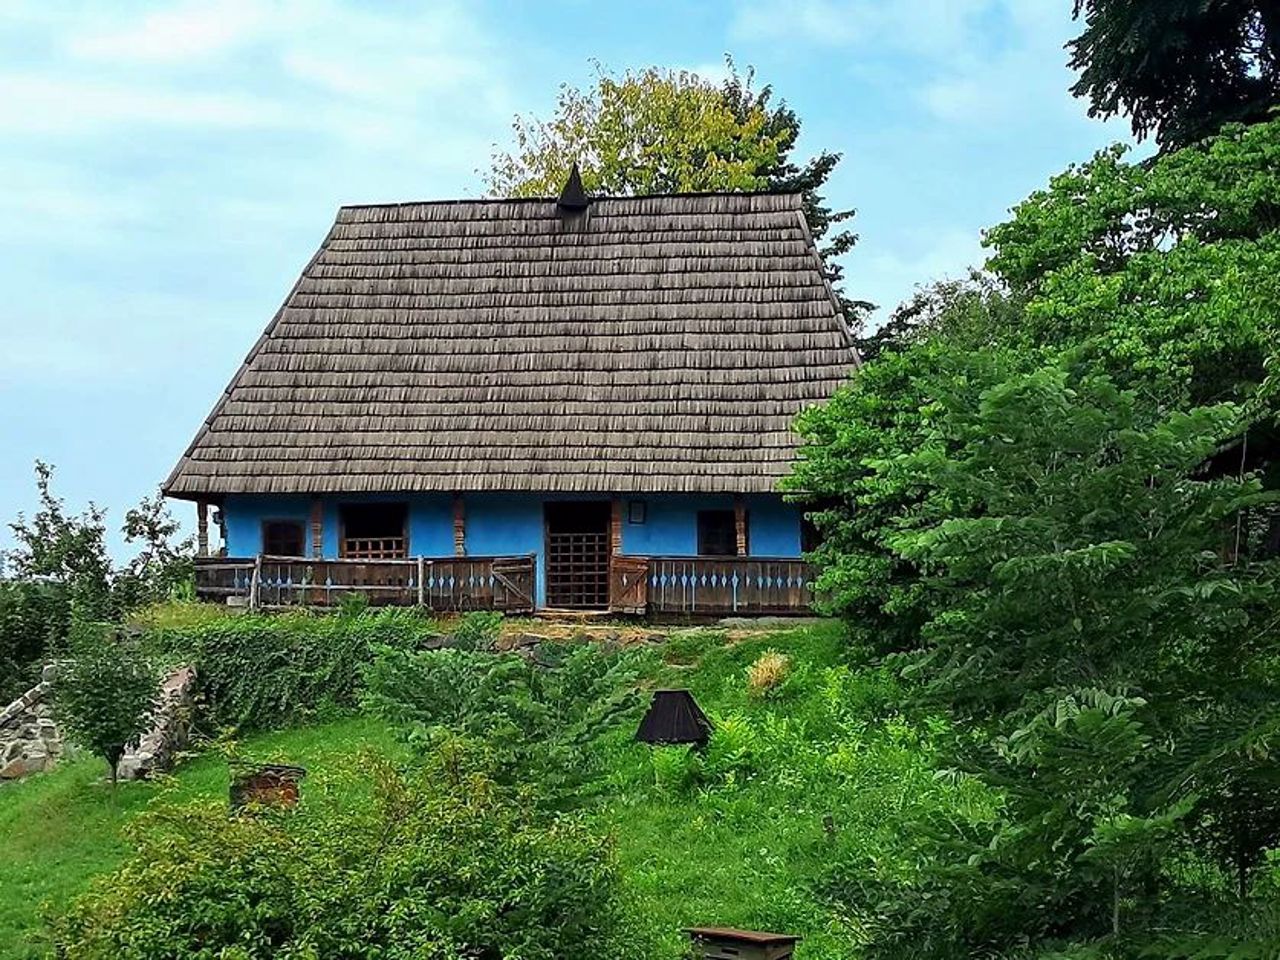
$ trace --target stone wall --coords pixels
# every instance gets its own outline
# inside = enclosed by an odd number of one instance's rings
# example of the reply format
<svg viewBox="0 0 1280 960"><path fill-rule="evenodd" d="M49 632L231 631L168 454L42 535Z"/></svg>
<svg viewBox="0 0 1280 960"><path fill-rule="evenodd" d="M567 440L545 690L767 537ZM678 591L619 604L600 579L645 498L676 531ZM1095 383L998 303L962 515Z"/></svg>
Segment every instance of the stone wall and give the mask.
<svg viewBox="0 0 1280 960"><path fill-rule="evenodd" d="M63 743L57 725L52 717L51 690L57 668L52 664L43 667L41 682L0 711L0 780L9 780L50 769L63 753Z"/></svg>
<svg viewBox="0 0 1280 960"><path fill-rule="evenodd" d="M197 676L193 667L183 666L170 673L162 683L156 714L153 718L151 729L142 734L136 746L126 752L117 766L117 774L120 779L144 779L171 768L178 754L189 746Z"/></svg>

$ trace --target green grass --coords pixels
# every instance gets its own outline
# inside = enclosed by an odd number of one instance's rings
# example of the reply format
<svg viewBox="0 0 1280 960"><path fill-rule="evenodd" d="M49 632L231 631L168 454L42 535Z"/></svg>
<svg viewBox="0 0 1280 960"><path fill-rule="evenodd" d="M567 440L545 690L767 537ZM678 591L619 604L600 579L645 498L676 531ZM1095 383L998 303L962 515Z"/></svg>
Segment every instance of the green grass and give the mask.
<svg viewBox="0 0 1280 960"><path fill-rule="evenodd" d="M720 729L691 784L666 783L662 773L681 757L662 757L651 748L626 742L625 730L604 748L611 752L613 787L597 817L616 839L626 879L672 958L680 956L682 927L710 925L781 931L804 935L796 960L833 960L857 954L859 924L829 904L823 890L841 864L856 864L866 857L906 862L900 839L904 821L927 806L946 808L967 819L989 816L991 799L971 785L959 789L936 782L929 762L932 720L909 722L894 711L900 694L887 674L849 660L842 631L830 625L729 642L707 631L678 635L665 647L663 685L687 686ZM767 649L784 652L792 658L790 677L770 697L752 697L746 681L748 666ZM727 762L723 754L734 742L747 743L745 763Z"/></svg>
<svg viewBox="0 0 1280 960"><path fill-rule="evenodd" d="M702 629L673 631L645 681L646 687L688 687L717 724L717 736L701 758L676 748L653 749L632 741L633 718L595 742L601 777L586 810L598 828L614 838L626 881L646 923L665 945L657 960L683 956L683 926L714 925L780 930L804 936L796 960L832 960L857 955L858 922L830 904L825 892L841 868L867 859L911 868L901 842L904 822L924 808L942 808L967 819L990 815L990 799L972 786L955 787L935 780L929 763L935 720L903 718L895 711L900 694L889 675L857 661L838 626L822 625L758 635ZM123 784L116 795L100 782L102 764L86 758L0 791L0 960L41 956L41 904L58 907L122 861L130 849L121 829L153 802L226 797L228 777L224 760L208 754L185 764L163 784ZM373 720L354 718L254 737L237 748L255 759L290 760L322 771L368 746L398 752L393 733ZM747 668L770 648L791 656L791 674L769 697L754 697L747 688ZM359 802L356 797L327 794L323 776L303 788L304 802Z"/></svg>
<svg viewBox="0 0 1280 960"><path fill-rule="evenodd" d="M114 793L104 780L105 764L95 758L81 757L52 772L0 787L0 959L11 960L45 955L40 938L42 912L46 906L55 909L84 890L93 876L111 870L125 858L130 848L121 828L154 802L226 797L229 785L228 767L221 756L207 754L182 765L172 776L160 782L122 783ZM390 735L382 725L361 717L299 728L252 737L236 747L237 754L257 760L286 760L317 769L369 746L394 751Z"/></svg>

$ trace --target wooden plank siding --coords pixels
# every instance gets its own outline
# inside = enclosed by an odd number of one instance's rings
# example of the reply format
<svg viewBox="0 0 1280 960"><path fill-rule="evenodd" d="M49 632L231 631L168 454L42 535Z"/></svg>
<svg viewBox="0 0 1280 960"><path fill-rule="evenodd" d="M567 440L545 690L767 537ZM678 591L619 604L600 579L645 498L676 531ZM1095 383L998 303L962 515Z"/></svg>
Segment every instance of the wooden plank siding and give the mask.
<svg viewBox="0 0 1280 960"><path fill-rule="evenodd" d="M530 612L535 608L536 558L532 555L515 557L452 557L378 561L322 560L277 557L196 559L197 597L220 602L234 597L249 605L270 608L335 606L344 594L364 593L374 605L419 605L438 612L496 610L512 613ZM809 563L796 558L665 556L646 557L614 556L610 569L610 593L614 612L644 615L730 616L807 614L812 611L814 570Z"/></svg>

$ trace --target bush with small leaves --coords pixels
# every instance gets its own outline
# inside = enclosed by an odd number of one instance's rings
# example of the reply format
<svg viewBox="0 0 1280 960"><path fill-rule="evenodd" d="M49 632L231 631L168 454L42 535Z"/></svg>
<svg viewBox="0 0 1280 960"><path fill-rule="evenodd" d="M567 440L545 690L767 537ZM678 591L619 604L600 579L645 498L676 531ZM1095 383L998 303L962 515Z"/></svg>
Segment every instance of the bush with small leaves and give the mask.
<svg viewBox="0 0 1280 960"><path fill-rule="evenodd" d="M612 845L573 817L536 821L518 799L501 791L469 754L454 743L428 757L422 770L405 774L379 758L364 757L360 768L336 772L310 792L319 799L288 811L257 809L228 814L224 803L205 802L155 810L131 828L138 850L123 867L100 880L52 925L57 954L70 960L159 960L179 957L292 958L332 957L500 958L646 957L653 955L628 906Z"/></svg>
<svg viewBox="0 0 1280 960"><path fill-rule="evenodd" d="M315 716L318 711L351 710L357 705L361 667L372 660L374 647L413 648L440 637L439 623L415 610L384 608L362 612L350 607L337 616L304 612L280 614L247 614L156 625L148 631L148 640L158 649L194 662L201 675L202 689L217 725L253 729L271 728Z"/></svg>

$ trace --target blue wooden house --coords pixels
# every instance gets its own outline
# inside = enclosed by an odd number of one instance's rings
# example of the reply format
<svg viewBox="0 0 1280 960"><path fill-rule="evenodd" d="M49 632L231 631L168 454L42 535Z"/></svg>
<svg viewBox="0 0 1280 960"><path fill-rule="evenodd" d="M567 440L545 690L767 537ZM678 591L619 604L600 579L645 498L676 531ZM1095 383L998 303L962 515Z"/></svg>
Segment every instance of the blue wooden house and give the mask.
<svg viewBox="0 0 1280 960"><path fill-rule="evenodd" d="M807 528L802 512L777 492L798 447L791 423L803 407L824 401L858 363L805 219L798 194L724 194L586 198L572 180L561 199L484 200L345 207L163 486L167 495L196 501L201 552L197 577L200 595L262 605L333 603L343 592L364 591L375 602L414 602L438 608L561 609L673 613L790 612L808 607ZM221 529L222 550L209 557L209 519Z"/></svg>

